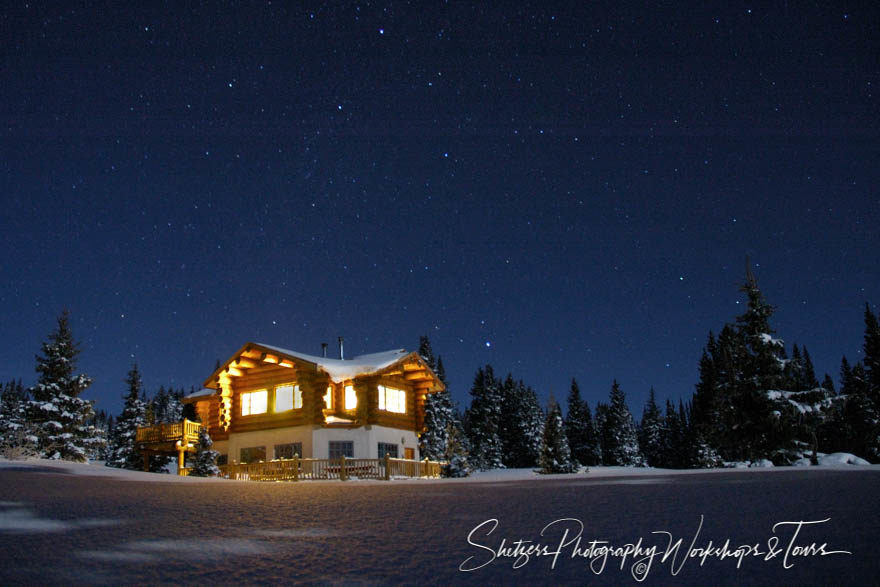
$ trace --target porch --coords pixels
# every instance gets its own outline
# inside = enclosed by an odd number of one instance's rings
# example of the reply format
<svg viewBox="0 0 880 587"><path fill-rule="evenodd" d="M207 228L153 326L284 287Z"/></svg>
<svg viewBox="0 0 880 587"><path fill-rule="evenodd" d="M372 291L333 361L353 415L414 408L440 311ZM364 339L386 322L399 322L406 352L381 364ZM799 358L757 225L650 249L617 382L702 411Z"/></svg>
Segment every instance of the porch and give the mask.
<svg viewBox="0 0 880 587"><path fill-rule="evenodd" d="M168 423L145 427L141 427L137 429L135 442L143 456L144 462L144 471L149 471L149 457L155 455L178 455L178 475L186 475L184 462L185 452L196 453L201 424L184 419L182 422Z"/></svg>
<svg viewBox="0 0 880 587"><path fill-rule="evenodd" d="M294 458L244 464L230 464L220 466L221 476L236 480L267 481L288 481L336 479L345 481L353 478L389 480L393 478L435 478L440 477L442 463L425 459L421 461L387 457L380 459L347 458L329 459L298 458L295 454Z"/></svg>

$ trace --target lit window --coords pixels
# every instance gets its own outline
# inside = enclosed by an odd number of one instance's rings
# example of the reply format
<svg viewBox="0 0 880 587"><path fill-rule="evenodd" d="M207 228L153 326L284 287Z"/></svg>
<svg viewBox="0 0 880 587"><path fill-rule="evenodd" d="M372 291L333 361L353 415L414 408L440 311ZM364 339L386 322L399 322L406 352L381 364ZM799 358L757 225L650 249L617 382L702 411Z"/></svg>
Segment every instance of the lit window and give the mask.
<svg viewBox="0 0 880 587"><path fill-rule="evenodd" d="M378 388L379 409L396 413L406 413L406 391L379 385Z"/></svg>
<svg viewBox="0 0 880 587"><path fill-rule="evenodd" d="M355 390L352 385L346 385L345 388L345 405L344 410L352 410L356 409L357 405L357 395Z"/></svg>
<svg viewBox="0 0 880 587"><path fill-rule="evenodd" d="M279 386L275 388L275 412L281 412L293 409L298 409L302 407L302 397L300 389L298 385L287 384Z"/></svg>
<svg viewBox="0 0 880 587"><path fill-rule="evenodd" d="M262 390L241 394L241 415L244 416L266 413L267 409L267 403L268 393L266 389Z"/></svg>
<svg viewBox="0 0 880 587"><path fill-rule="evenodd" d="M332 409L333 387L328 385L326 393L323 397L326 409Z"/></svg>

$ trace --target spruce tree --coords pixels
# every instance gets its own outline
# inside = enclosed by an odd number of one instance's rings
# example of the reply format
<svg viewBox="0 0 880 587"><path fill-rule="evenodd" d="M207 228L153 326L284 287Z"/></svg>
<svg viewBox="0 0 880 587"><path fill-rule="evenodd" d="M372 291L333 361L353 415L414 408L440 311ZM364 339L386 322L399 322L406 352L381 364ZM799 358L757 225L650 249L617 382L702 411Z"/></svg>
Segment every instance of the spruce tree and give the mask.
<svg viewBox="0 0 880 587"><path fill-rule="evenodd" d="M450 392L446 383L445 371L441 357L437 359L435 374L444 384L445 390L427 395L425 406L424 430L419 438L420 454L432 460L441 460L447 449L449 425L456 424L455 412L452 402Z"/></svg>
<svg viewBox="0 0 880 587"><path fill-rule="evenodd" d="M136 444L136 437L137 429L146 425L146 405L142 398L143 390L142 378L136 364L132 364L125 381L127 389L124 398L124 407L116 422L109 444L106 466L134 470L140 470L143 465L143 458L139 449Z"/></svg>
<svg viewBox="0 0 880 587"><path fill-rule="evenodd" d="M471 405L467 413L469 449L470 461L472 465L481 470L503 468L502 455L502 444L499 436L501 421L501 407L502 397L500 389L500 384L494 375L494 371L490 365L477 370L471 392Z"/></svg>
<svg viewBox="0 0 880 587"><path fill-rule="evenodd" d="M603 461L604 465L633 466L644 466L644 459L639 447L637 429L630 411L626 404L625 395L615 379L609 397L609 405L605 425L605 443L603 443Z"/></svg>
<svg viewBox="0 0 880 587"><path fill-rule="evenodd" d="M16 381L6 382L0 392L0 455L10 459L24 458L37 455L36 439L31 432L27 416L28 395L20 380Z"/></svg>
<svg viewBox="0 0 880 587"><path fill-rule="evenodd" d="M220 453L212 449L213 442L208 434L207 427L200 427L197 450L192 468L189 472L189 476L200 477L211 477L220 475L220 470L216 463Z"/></svg>
<svg viewBox="0 0 880 587"><path fill-rule="evenodd" d="M663 429L662 416L660 410L656 403L654 387L651 387L648 400L644 409L639 429L639 445L646 460L648 466L657 467L661 466L662 458L662 427Z"/></svg>
<svg viewBox="0 0 880 587"><path fill-rule="evenodd" d="M592 430L592 424L589 409L581 397L581 393L576 380L572 378L567 400L567 410L564 422L565 430L571 451L573 459L582 465L594 465L598 463L593 462L592 446L594 439L590 438Z"/></svg>
<svg viewBox="0 0 880 587"><path fill-rule="evenodd" d="M94 450L104 442L99 430L88 423L94 417L92 403L79 397L92 381L86 374L75 374L77 358L80 352L79 345L74 340L69 323L69 316L66 310L57 318L57 328L49 336L49 341L42 343L42 355L36 356L38 379L37 384L29 390L32 398L28 405L28 416L41 454L47 458L86 462L88 453Z"/></svg>
<svg viewBox="0 0 880 587"><path fill-rule="evenodd" d="M864 360L863 358L868 393L875 405L880 407L880 323L875 315L871 310L869 304L866 303L864 315L865 327L863 350Z"/></svg>
<svg viewBox="0 0 880 587"><path fill-rule="evenodd" d="M550 396L547 416L545 421L540 452L540 468L538 472L544 474L572 473L577 471L577 465L572 458L565 432L561 410L557 402Z"/></svg>
<svg viewBox="0 0 880 587"><path fill-rule="evenodd" d="M464 445L464 435L460 425L456 422L449 422L447 429L447 443L442 458L445 463L441 468L441 473L443 477L454 478L467 477L470 473L470 467L466 449Z"/></svg>
<svg viewBox="0 0 880 587"><path fill-rule="evenodd" d="M502 400L499 432L502 448L502 461L505 467L512 468L535 467L538 461L543 433L544 415L535 392L521 381L514 381L512 375L508 375L501 387Z"/></svg>

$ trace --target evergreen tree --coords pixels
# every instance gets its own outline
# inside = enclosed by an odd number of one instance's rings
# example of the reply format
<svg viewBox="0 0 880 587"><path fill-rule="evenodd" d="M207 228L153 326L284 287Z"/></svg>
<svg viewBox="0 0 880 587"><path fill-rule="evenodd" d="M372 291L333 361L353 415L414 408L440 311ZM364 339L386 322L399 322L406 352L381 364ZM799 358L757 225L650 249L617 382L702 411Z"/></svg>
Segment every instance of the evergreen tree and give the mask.
<svg viewBox="0 0 880 587"><path fill-rule="evenodd" d="M644 460L639 447L637 429L630 411L625 403L625 395L615 379L609 397L609 405L605 425L605 434L603 446L603 463L607 465L630 466L644 466Z"/></svg>
<svg viewBox="0 0 880 587"><path fill-rule="evenodd" d="M418 353L431 369L434 372L436 368L436 362L429 336L425 335L420 337Z"/></svg>
<svg viewBox="0 0 880 587"><path fill-rule="evenodd" d="M438 357L436 364L435 373L445 387L443 391L428 394L425 404L425 413L424 430L419 438L420 454L427 457L431 460L440 460L446 452L448 441L448 431L450 425L458 425L446 379L442 357Z"/></svg>
<svg viewBox="0 0 880 587"><path fill-rule="evenodd" d="M447 443L442 457L445 463L441 468L441 473L443 477L456 478L465 477L470 474L470 466L468 462L467 453L464 443L464 435L460 426L455 422L449 422L447 429Z"/></svg>
<svg viewBox="0 0 880 587"><path fill-rule="evenodd" d="M487 365L477 371L471 391L471 405L467 412L468 434L470 448L469 452L471 464L481 470L503 468L502 455L502 447L499 435L501 422L501 407L502 397L500 389L500 384L495 377L491 366Z"/></svg>
<svg viewBox="0 0 880 587"><path fill-rule="evenodd" d="M210 437L206 427L201 427L199 433L199 438L197 450L193 466L189 472L189 476L200 477L211 477L220 475L220 470L216 463L220 453L212 449L213 442Z"/></svg>
<svg viewBox="0 0 880 587"><path fill-rule="evenodd" d="M587 404L581 397L581 392L576 381L573 377L567 400L567 411L564 423L566 435L572 454L572 458L580 464L589 466L599 464L594 459L595 434L592 428L592 419Z"/></svg>
<svg viewBox="0 0 880 587"><path fill-rule="evenodd" d="M502 400L499 432L502 448L502 461L505 467L516 468L533 467L537 465L543 435L544 415L535 392L521 381L515 382L509 374L501 387Z"/></svg>
<svg viewBox="0 0 880 587"><path fill-rule="evenodd" d="M540 452L540 467L539 472L545 474L570 473L577 471L577 464L573 461L566 436L560 407L551 396L549 402L547 416L545 421Z"/></svg>
<svg viewBox="0 0 880 587"><path fill-rule="evenodd" d="M686 435L681 426L681 419L673 403L667 399L666 404L666 411L661 432L661 450L660 467L676 469L685 467L687 460L685 455L686 449Z"/></svg>
<svg viewBox="0 0 880 587"><path fill-rule="evenodd" d="M37 455L36 438L32 435L27 417L28 395L20 380L16 381L6 382L0 392L0 455L10 459L24 458Z"/></svg>
<svg viewBox="0 0 880 587"><path fill-rule="evenodd" d="M605 460L605 447L611 445L611 439L610 441L611 431L607 425L609 406L601 401L597 403L594 419L594 427L596 434L599 462L596 464L608 464Z"/></svg>
<svg viewBox="0 0 880 587"><path fill-rule="evenodd" d="M663 419L659 408L656 403L655 392L652 386L649 394L649 398L644 409L639 429L639 445L645 457L648 466L659 467L662 460L662 437Z"/></svg>
<svg viewBox="0 0 880 587"><path fill-rule="evenodd" d="M124 405L123 410L116 422L109 444L106 466L134 470L140 470L143 465L143 457L136 444L136 438L137 428L147 425L146 406L142 398L143 392L142 379L136 363L129 371L125 381L127 389L124 399Z"/></svg>
<svg viewBox="0 0 880 587"><path fill-rule="evenodd" d="M86 374L75 374L77 356L80 351L70 328L68 311L64 311L57 320L57 328L42 345L42 355L36 356L37 364L38 382L30 391L32 398L28 405L28 416L41 454L47 458L77 461L85 461L89 452L100 446L104 441L99 430L88 423L93 417L92 403L79 397L92 381Z"/></svg>
<svg viewBox="0 0 880 587"><path fill-rule="evenodd" d="M864 359L863 360L868 394L876 406L880 407L880 323L875 315L871 310L869 304L866 303L864 316L865 328L863 350Z"/></svg>

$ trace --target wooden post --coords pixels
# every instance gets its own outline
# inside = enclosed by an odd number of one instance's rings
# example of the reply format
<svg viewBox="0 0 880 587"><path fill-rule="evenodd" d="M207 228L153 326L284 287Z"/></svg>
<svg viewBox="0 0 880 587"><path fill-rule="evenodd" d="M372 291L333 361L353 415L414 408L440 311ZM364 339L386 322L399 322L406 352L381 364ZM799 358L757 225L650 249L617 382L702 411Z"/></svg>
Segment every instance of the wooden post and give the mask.
<svg viewBox="0 0 880 587"><path fill-rule="evenodd" d="M347 457L343 456L340 459L340 480L344 480L343 481L347 480L346 462L346 458Z"/></svg>
<svg viewBox="0 0 880 587"><path fill-rule="evenodd" d="M184 475L185 463L185 449L183 445L179 445L178 448L178 475L180 476Z"/></svg>
<svg viewBox="0 0 880 587"><path fill-rule="evenodd" d="M149 457L149 453L145 451L142 451L143 459L143 468L144 472L149 472L149 464L150 466Z"/></svg>
<svg viewBox="0 0 880 587"><path fill-rule="evenodd" d="M425 457L423 463L424 461L424 476L427 477L428 475L428 459L429 458ZM420 478L422 475L422 471L420 468Z"/></svg>
<svg viewBox="0 0 880 587"><path fill-rule="evenodd" d="M293 480L296 482L299 478L299 455L296 453L294 453L292 467L293 465Z"/></svg>
<svg viewBox="0 0 880 587"><path fill-rule="evenodd" d="M390 454L386 452L384 459L384 467L385 469L384 474L384 479L389 482L390 478Z"/></svg>

